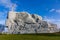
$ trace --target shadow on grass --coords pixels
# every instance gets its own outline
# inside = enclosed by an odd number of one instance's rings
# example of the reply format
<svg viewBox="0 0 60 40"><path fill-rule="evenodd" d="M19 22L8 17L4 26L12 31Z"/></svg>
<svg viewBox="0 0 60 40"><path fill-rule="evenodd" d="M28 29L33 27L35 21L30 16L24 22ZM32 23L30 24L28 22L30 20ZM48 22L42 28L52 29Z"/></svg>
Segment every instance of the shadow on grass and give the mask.
<svg viewBox="0 0 60 40"><path fill-rule="evenodd" d="M60 36L60 33L42 33L36 34L38 33L34 34L0 34L1 35L27 35L38 36Z"/></svg>
<svg viewBox="0 0 60 40"><path fill-rule="evenodd" d="M41 33L39 34L21 34L22 35L28 35L39 36L60 36L60 33ZM19 34L17 34L17 35L21 35Z"/></svg>

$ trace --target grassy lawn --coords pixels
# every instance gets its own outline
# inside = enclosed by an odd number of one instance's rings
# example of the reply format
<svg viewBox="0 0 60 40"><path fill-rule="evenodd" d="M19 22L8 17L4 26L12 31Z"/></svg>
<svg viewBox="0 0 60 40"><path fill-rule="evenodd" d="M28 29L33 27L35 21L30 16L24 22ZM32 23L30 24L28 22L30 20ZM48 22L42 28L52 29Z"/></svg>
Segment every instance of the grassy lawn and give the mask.
<svg viewBox="0 0 60 40"><path fill-rule="evenodd" d="M17 34L10 34L6 35L0 35L0 40L60 40L60 34L23 34L25 35Z"/></svg>

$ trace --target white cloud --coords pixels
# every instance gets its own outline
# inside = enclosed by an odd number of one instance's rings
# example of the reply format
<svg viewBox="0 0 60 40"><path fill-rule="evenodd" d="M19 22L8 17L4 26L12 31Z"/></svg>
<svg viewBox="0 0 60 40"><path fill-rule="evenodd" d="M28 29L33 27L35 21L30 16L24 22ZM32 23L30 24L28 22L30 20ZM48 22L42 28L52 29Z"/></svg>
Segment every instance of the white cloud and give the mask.
<svg viewBox="0 0 60 40"><path fill-rule="evenodd" d="M60 9L53 9L49 10L49 12L53 12L60 13Z"/></svg>
<svg viewBox="0 0 60 40"><path fill-rule="evenodd" d="M56 10L57 13L60 13L60 10Z"/></svg>
<svg viewBox="0 0 60 40"><path fill-rule="evenodd" d="M56 9L53 9L49 10L49 12L54 12L55 10Z"/></svg>
<svg viewBox="0 0 60 40"><path fill-rule="evenodd" d="M0 11L0 16L5 14L6 13L8 12L5 10L4 11Z"/></svg>
<svg viewBox="0 0 60 40"><path fill-rule="evenodd" d="M57 20L53 18L48 18L46 15L44 18L45 21L50 22L56 24L57 24L58 28L60 28L60 19L57 19Z"/></svg>
<svg viewBox="0 0 60 40"><path fill-rule="evenodd" d="M0 0L0 5L6 7L4 8L9 8L7 9L12 10L13 7L13 10L16 10L17 4L11 2L11 0ZM0 24L5 24L5 19L2 18L5 18L7 11L8 10L3 9L3 11L0 11ZM14 4L14 8L13 6Z"/></svg>
<svg viewBox="0 0 60 40"><path fill-rule="evenodd" d="M0 11L0 24L5 24L5 21L6 17L5 19L7 12L5 9L4 11Z"/></svg>
<svg viewBox="0 0 60 40"><path fill-rule="evenodd" d="M13 11L14 10L16 9L17 5L16 4L11 2L11 0L0 0L0 5L4 6L4 7L9 9L10 10L12 10L12 6L14 5ZM5 19L2 18L5 18L7 11L7 10L3 9L3 11L0 11L0 24L5 24Z"/></svg>
<svg viewBox="0 0 60 40"><path fill-rule="evenodd" d="M11 10L13 5L14 5L13 11L14 10L15 10L17 6L17 4L11 2L11 0L0 0L0 5L2 5L6 8L10 8L8 9Z"/></svg>
<svg viewBox="0 0 60 40"><path fill-rule="evenodd" d="M6 17L7 11L5 9L4 11L0 11L0 20Z"/></svg>
<svg viewBox="0 0 60 40"><path fill-rule="evenodd" d="M49 18L45 16L44 18L46 22L47 21L55 24L57 24L58 28L60 28L60 19L56 19L57 17L56 15L56 18L51 17ZM50 10L49 11L49 12L53 12L57 14L60 14L60 9L52 9Z"/></svg>
<svg viewBox="0 0 60 40"><path fill-rule="evenodd" d="M0 20L0 24L5 24L5 20Z"/></svg>

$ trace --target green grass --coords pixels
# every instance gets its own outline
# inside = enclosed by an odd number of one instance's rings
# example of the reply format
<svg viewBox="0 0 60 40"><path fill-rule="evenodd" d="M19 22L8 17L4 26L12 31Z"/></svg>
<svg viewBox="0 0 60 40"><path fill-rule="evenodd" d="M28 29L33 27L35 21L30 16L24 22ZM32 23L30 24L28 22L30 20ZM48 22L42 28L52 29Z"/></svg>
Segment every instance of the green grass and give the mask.
<svg viewBox="0 0 60 40"><path fill-rule="evenodd" d="M60 34L22 34L24 35L20 34L8 34L4 35L0 35L0 40L60 40Z"/></svg>

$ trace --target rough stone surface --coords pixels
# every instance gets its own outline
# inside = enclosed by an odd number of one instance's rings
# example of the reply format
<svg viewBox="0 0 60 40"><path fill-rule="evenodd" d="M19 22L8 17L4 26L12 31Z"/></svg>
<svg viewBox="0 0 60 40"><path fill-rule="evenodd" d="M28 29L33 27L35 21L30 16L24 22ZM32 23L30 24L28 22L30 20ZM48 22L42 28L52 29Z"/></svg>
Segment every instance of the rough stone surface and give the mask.
<svg viewBox="0 0 60 40"><path fill-rule="evenodd" d="M55 24L49 23L45 21L42 20L42 17L35 14L30 14L26 12L9 12L8 17L6 21L6 25L8 28L8 32L6 33L13 34L19 34L32 33L49 33L58 32L56 31L57 29L57 25Z"/></svg>

